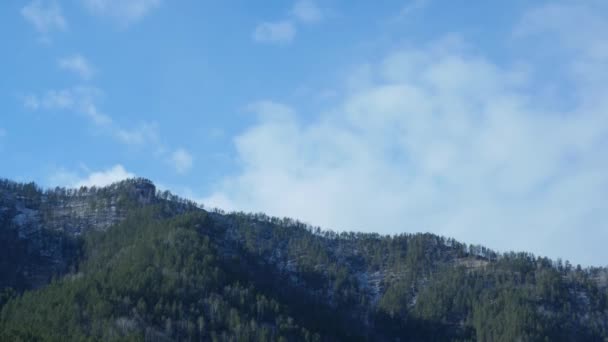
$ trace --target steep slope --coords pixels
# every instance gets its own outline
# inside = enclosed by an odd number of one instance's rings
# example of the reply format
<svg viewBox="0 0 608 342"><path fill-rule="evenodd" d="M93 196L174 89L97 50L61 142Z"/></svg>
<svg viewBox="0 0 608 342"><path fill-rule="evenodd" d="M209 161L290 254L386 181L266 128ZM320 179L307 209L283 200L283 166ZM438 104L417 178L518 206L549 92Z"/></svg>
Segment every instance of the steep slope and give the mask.
<svg viewBox="0 0 608 342"><path fill-rule="evenodd" d="M209 237L216 234L212 223L204 212L190 213L171 219L164 219L168 213L150 208L137 211L123 223L112 228L106 233L91 232L85 239L86 260L80 266L80 271L37 291L28 293L17 300L8 303L2 312L1 336L2 340L83 340L90 338L101 340L130 339L166 340L173 339L201 339L237 337L252 340L275 339L279 336L299 339L311 334L297 325L292 318L285 315L285 308L276 301L258 292L238 273L231 273L229 262L219 257L219 246Z"/></svg>
<svg viewBox="0 0 608 342"><path fill-rule="evenodd" d="M0 297L0 339L83 340L282 340L500 340L603 341L608 337L608 272L602 268L583 269L525 253L499 254L480 246L471 246L430 234L406 234L390 237L376 234L332 233L291 220L239 213L208 212L169 193L155 193L152 184L144 180L129 180L107 188L40 192L35 186L5 182L1 195L0 229L2 257L0 281L5 290ZM53 266L40 276L34 266ZM60 202L49 200L58 192L65 195ZM15 295L31 286L41 289ZM46 287L52 274L57 279Z"/></svg>
<svg viewBox="0 0 608 342"><path fill-rule="evenodd" d="M0 252L0 288L13 287L22 289L39 287L48 283L53 276L66 273L77 261L80 250L78 236L89 231L104 230L125 218L130 209L150 204L157 201L154 184L146 180L136 179L115 184L105 188L82 188L78 190L68 190L60 188L44 192L37 188L35 184L21 184L8 181L0 181L0 243L3 247Z"/></svg>

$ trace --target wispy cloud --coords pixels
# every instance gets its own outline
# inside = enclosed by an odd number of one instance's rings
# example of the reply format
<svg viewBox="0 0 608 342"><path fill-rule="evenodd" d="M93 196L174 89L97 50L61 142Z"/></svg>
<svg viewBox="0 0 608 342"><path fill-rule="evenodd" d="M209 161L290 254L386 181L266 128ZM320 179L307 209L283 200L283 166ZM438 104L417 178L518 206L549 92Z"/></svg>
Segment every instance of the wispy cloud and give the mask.
<svg viewBox="0 0 608 342"><path fill-rule="evenodd" d="M62 13L61 7L59 5L55 0L33 0L21 9L21 14L29 23L33 25L35 29L41 33L46 34L52 31L57 30L61 31L67 29L67 23Z"/></svg>
<svg viewBox="0 0 608 342"><path fill-rule="evenodd" d="M262 43L278 43L282 44L291 43L295 38L297 31L297 27L299 23L309 24L321 21L324 17L324 11L312 0L299 0L294 3L292 8L287 14L285 18L277 21L266 21L257 25L252 35L254 41Z"/></svg>
<svg viewBox="0 0 608 342"><path fill-rule="evenodd" d="M23 97L23 104L27 109L34 110L66 110L74 112L84 116L91 120L95 124L101 126L106 126L110 125L114 122L111 117L101 112L96 105L96 101L102 94L100 89L92 87L83 87L79 86L57 90L50 90L41 95L30 94Z"/></svg>
<svg viewBox="0 0 608 342"><path fill-rule="evenodd" d="M101 187L109 185L116 182L135 177L135 174L128 172L122 165L118 164L105 170L91 172L83 176L80 173L66 170L58 170L49 177L49 183L53 186L63 186L73 188L78 188L83 186L90 187L94 186Z"/></svg>
<svg viewBox="0 0 608 342"><path fill-rule="evenodd" d="M85 57L79 54L65 57L58 60L58 64L61 69L75 73L83 79L88 80L92 78L96 72L95 68L92 65Z"/></svg>
<svg viewBox="0 0 608 342"><path fill-rule="evenodd" d="M259 114L259 121L233 140L242 168L238 175L225 177L205 201L206 205L295 217L329 228L379 231L386 233L426 230L472 242L484 242L494 248L528 250L555 257L560 256L585 264L597 264L608 257L608 253L601 244L608 239L607 218L608 159L604 152L608 146L608 101L605 96L608 91L608 54L603 53L607 40L589 32L603 32L608 26L607 20L594 16L584 21L596 29L571 27L565 22L532 30L517 28L527 38L542 41L549 39L568 40L570 34L593 36L573 39L571 44L554 44L559 56L567 61L559 72L571 87L577 89L569 106L555 106L555 99L540 95L551 85L534 73L535 68L544 68L543 62L508 65L495 62L457 36L450 36L420 48L396 49L388 52L381 62L364 64L365 73L345 81L344 93L314 121L298 122L297 108L268 100L250 107ZM552 15L555 20L566 20L576 26L585 18ZM581 13L564 9L565 13Z"/></svg>
<svg viewBox="0 0 608 342"><path fill-rule="evenodd" d="M605 15L608 11L608 3L603 1L590 1L588 2L557 2L538 7L530 10L525 13L514 32L514 38L519 39L526 39L537 47L534 51L538 53L540 58L551 58L551 62L565 63L568 67L563 71L576 85L571 91L579 93L588 93L594 91L591 87L601 91L605 89L602 85L608 81L608 74L601 71L608 67L608 37L597 33L608 29L608 20ZM573 58L566 56L562 53L564 49L578 58Z"/></svg>
<svg viewBox="0 0 608 342"><path fill-rule="evenodd" d="M399 17L402 18L406 17L413 14L413 13L421 10L425 8L429 5L430 1L431 0L409 0L401 9L399 12Z"/></svg>
<svg viewBox="0 0 608 342"><path fill-rule="evenodd" d="M254 41L258 42L267 43L287 43L291 42L294 38L296 34L296 29L294 25L291 21L287 20L275 22L264 22L258 25L254 31L253 36Z"/></svg>
<svg viewBox="0 0 608 342"><path fill-rule="evenodd" d="M120 124L110 116L105 114L99 109L98 102L103 93L100 89L92 87L74 87L58 90L50 90L40 95L30 94L22 98L23 106L29 110L40 111L66 111L81 115L107 135L116 141L129 147L138 150L144 149L153 152L156 157L163 161L168 160L171 166L179 173L186 173L193 167L193 158L187 150L181 148L171 152L162 141L159 126L154 122L144 121L130 127L126 127Z"/></svg>
<svg viewBox="0 0 608 342"><path fill-rule="evenodd" d="M323 19L323 13L321 9L317 5L314 1L310 0L298 0L294 5L291 12L296 19L300 21L309 23L318 22Z"/></svg>
<svg viewBox="0 0 608 342"><path fill-rule="evenodd" d="M193 158L191 154L186 150L182 148L179 148L172 153L170 159L171 164L178 173L183 174L188 172L192 168L193 164Z"/></svg>
<svg viewBox="0 0 608 342"><path fill-rule="evenodd" d="M61 110L73 112L83 116L88 119L91 123L105 130L114 138L120 142L133 147L148 145L156 146L160 146L160 136L157 124L150 122L143 122L131 128L126 128L118 124L108 115L104 113L99 109L98 102L103 93L100 89L92 87L74 87L58 90L50 90L41 95L37 95L31 94L24 97L23 102L24 107L31 110Z"/></svg>
<svg viewBox="0 0 608 342"><path fill-rule="evenodd" d="M85 7L92 13L102 16L107 16L119 21L121 24L126 25L139 21L145 16L161 5L161 0L81 0Z"/></svg>
<svg viewBox="0 0 608 342"><path fill-rule="evenodd" d="M131 129L117 128L114 132L115 137L120 141L128 145L135 146L139 146L148 144L157 146L156 145L160 144L160 135L158 126L156 123L144 122Z"/></svg>

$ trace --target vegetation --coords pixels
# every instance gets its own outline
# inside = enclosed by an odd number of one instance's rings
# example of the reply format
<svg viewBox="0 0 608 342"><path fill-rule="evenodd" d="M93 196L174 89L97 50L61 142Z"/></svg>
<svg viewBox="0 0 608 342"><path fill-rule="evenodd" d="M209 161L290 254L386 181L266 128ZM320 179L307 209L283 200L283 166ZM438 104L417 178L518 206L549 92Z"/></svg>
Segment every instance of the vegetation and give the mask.
<svg viewBox="0 0 608 342"><path fill-rule="evenodd" d="M608 271L603 268L582 268L525 253L497 253L480 246L469 246L451 239L428 234L405 234L390 236L323 231L290 219L272 218L262 214L207 212L170 194L157 194L154 204L142 206L131 205L124 220L104 231L89 231L75 240L74 264L46 286L30 291L14 282L0 291L0 340L79 341L179 340L188 341L292 341L381 340L528 341L608 341ZM10 255L3 255L2 279L11 276ZM0 215L0 232L10 232L6 217ZM103 197L97 195L95 200L104 203Z"/></svg>
<svg viewBox="0 0 608 342"><path fill-rule="evenodd" d="M1 340L134 340L169 337L181 340L269 340L292 339L313 340L319 337L298 326L275 299L264 296L238 277L222 270L216 245L209 238L214 228L204 212L191 213L172 219L160 219L160 212L149 207L134 214L123 223L110 229L107 233L90 233L85 240L86 261L79 267L82 271L54 282L39 291L29 292L5 305L1 317Z"/></svg>

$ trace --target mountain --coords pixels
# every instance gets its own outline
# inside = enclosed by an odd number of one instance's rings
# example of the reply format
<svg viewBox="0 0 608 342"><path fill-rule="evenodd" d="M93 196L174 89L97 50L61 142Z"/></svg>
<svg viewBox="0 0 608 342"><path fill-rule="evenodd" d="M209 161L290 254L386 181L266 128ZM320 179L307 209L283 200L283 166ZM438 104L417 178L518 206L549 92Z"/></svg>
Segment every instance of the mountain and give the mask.
<svg viewBox="0 0 608 342"><path fill-rule="evenodd" d="M69 341L358 341L608 341L608 270L604 268L583 268L526 253L498 253L481 246L474 246L431 234L404 234L393 236L325 231L288 218L280 219L261 214L225 213L220 210L208 211L167 191L160 193L148 179L132 179L101 188L40 190L36 185L0 180L0 341Z"/></svg>

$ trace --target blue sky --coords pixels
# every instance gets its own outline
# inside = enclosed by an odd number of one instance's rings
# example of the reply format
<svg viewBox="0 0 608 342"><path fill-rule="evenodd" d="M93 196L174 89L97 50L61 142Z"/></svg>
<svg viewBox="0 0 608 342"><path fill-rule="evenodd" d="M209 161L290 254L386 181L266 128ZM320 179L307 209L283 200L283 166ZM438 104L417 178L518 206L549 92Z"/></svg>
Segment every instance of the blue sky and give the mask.
<svg viewBox="0 0 608 342"><path fill-rule="evenodd" d="M3 47L0 57L0 176L20 181L36 181L44 187L102 185L135 175L152 179L157 185L210 206L293 217L325 228L386 233L429 231L500 250L524 250L587 265L606 265L608 230L608 42L608 5L603 1L380 1L301 0L287 1L47 0L21 1L10 0L0 3L0 37Z"/></svg>

